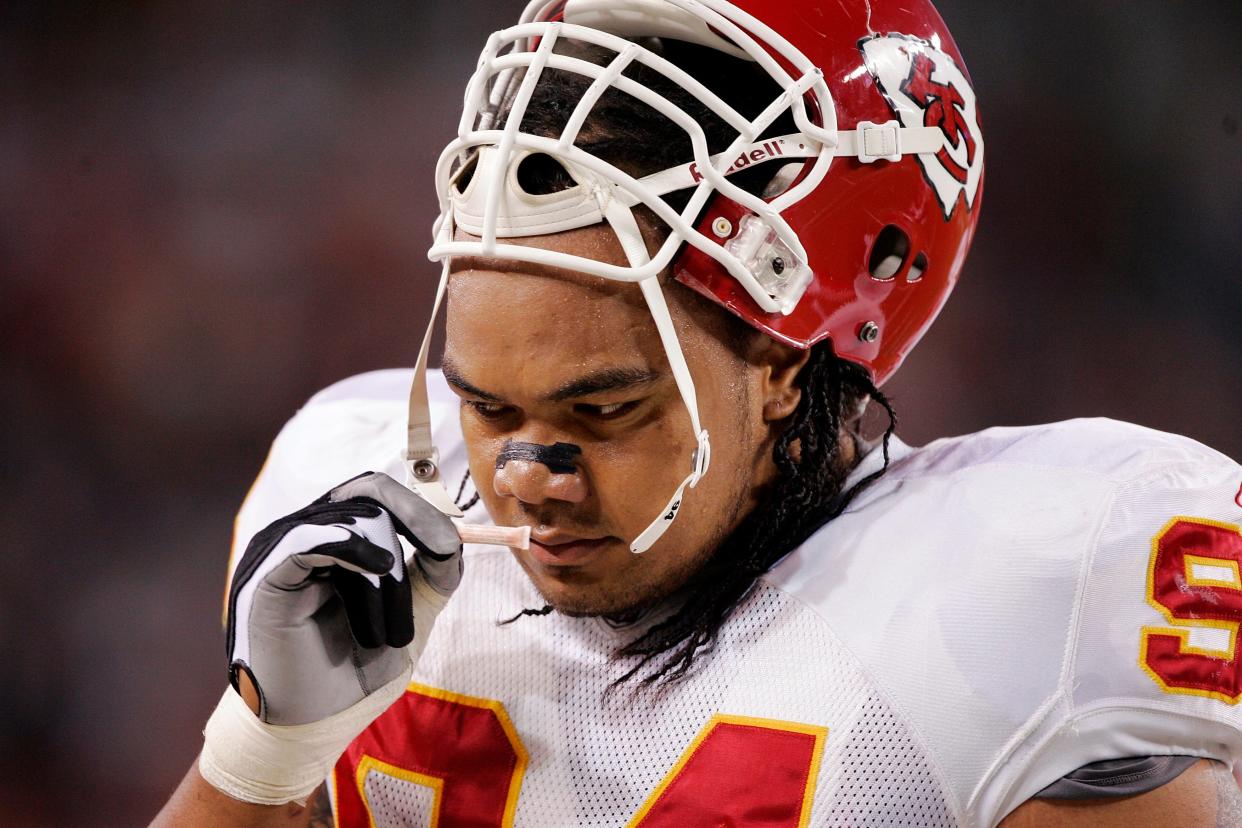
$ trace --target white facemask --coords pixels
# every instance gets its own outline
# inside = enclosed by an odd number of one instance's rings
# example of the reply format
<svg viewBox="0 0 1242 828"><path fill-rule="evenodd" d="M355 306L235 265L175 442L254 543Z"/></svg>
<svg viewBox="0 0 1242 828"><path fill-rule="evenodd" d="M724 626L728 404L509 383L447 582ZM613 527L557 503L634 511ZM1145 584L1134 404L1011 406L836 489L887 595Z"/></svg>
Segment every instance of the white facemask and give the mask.
<svg viewBox="0 0 1242 828"><path fill-rule="evenodd" d="M441 209L429 258L444 265L431 320L422 345L410 399L408 463L410 484L445 512L460 514L439 482L438 456L432 443L424 375L432 328L446 287L452 256L494 257L573 270L615 280L638 283L657 328L696 438L688 473L665 507L629 545L636 554L651 548L676 517L685 494L707 471L711 454L708 436L700 421L694 384L679 344L658 278L685 243L718 261L766 312L789 314L812 277L801 242L781 214L821 183L835 155L851 155L864 162L938 150L944 141L940 129L864 123L854 130L838 132L833 101L819 69L774 31L724 0L569 0L559 22L543 20L559 4L535 0L518 25L492 35L469 84L458 136L441 154L436 179ZM635 97L685 129L695 152L693 161L637 179L575 145L575 139L601 95L611 87ZM744 117L684 71L627 37L666 37L698 43L754 62L769 74L781 92L754 120ZM556 138L520 131L521 122L543 70L550 69L582 74L593 80ZM710 156L703 127L667 99L621 73L632 63L641 63L682 87L738 133L726 151ZM506 243L502 239L555 233L607 222L626 253L627 267L546 249ZM723 195L752 211L726 245L696 230L693 222L713 195ZM727 180L736 170L776 160L799 173L782 192L768 199L748 193ZM564 167L573 185L552 194L530 194L520 186L518 166L534 153L547 154ZM633 210L639 203L654 212L672 231L654 255L649 254ZM561 39L590 44L616 53L605 66L553 51ZM791 114L798 133L760 140L763 131L782 115ZM663 200L664 194L693 187L687 206L678 213ZM823 124L812 123L806 98L814 98ZM457 227L478 238L475 242L454 239ZM504 128L494 128L495 112L507 112ZM457 182L472 163L469 181L459 190ZM776 257L783 263L778 271L768 266Z"/></svg>

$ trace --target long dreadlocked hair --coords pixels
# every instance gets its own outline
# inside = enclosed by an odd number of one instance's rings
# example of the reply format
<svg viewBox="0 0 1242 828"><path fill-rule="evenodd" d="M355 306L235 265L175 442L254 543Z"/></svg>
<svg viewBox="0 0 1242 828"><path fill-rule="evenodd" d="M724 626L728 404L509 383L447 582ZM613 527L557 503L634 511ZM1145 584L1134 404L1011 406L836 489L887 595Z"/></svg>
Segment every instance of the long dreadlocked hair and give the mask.
<svg viewBox="0 0 1242 828"><path fill-rule="evenodd" d="M638 661L617 683L626 682L654 662L659 662L642 680L647 684L679 678L689 670L697 653L711 647L721 626L760 578L779 560L847 507L852 498L887 469L889 442L897 421L890 402L873 384L864 368L836 357L827 343L813 348L809 359L796 380L803 395L785 430L778 437L771 452L779 475L754 509L718 547L709 560L683 587L684 602L676 613L657 624L618 651L618 656L638 656ZM881 443L885 466L842 491L849 467L841 452L841 435L867 397L882 407L889 417Z"/></svg>
<svg viewBox="0 0 1242 828"><path fill-rule="evenodd" d="M711 648L723 624L764 573L849 504L852 498L887 469L889 442L897 424L894 409L861 366L838 358L827 341L814 346L796 381L802 393L800 402L771 450L779 474L755 508L717 548L710 559L679 591L683 601L676 611L621 648L615 656L636 658L636 663L614 686L627 682L649 667L641 682L647 685L676 680L687 673L699 653ZM674 166L693 156L687 133L644 103L612 88L600 98L574 144L637 177ZM643 44L691 74L746 116L754 118L778 93L771 79L752 65L705 47L674 41L648 40ZM590 81L579 74L546 69L523 117L523 130L557 137ZM889 417L882 441L884 467L842 491L850 467L841 452L841 438L854 428L860 411L869 399L882 407ZM633 63L624 73L657 92L703 124L710 153L724 151L732 140L732 129L682 88L641 64ZM563 167L548 156L532 155L517 170L523 187L530 193L555 192L574 183ZM753 167L731 176L735 184L753 193L763 192L773 173ZM570 45L575 55L603 64L614 54L598 47ZM734 344L762 334L730 316ZM765 137L793 131L792 117L784 115L765 132ZM686 190L664 198L675 209L683 209L690 195ZM551 613L552 607L525 610L508 621ZM673 281L668 287L698 297ZM646 219L660 223L648 210Z"/></svg>

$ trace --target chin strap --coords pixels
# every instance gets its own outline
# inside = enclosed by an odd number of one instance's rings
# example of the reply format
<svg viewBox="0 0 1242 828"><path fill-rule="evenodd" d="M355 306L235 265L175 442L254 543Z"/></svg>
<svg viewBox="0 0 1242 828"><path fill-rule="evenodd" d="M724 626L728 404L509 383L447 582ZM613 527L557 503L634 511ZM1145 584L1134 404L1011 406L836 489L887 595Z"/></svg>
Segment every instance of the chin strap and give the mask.
<svg viewBox="0 0 1242 828"><path fill-rule="evenodd" d="M638 282L659 334L678 388L687 409L697 444L691 458L691 472L681 483L664 509L630 544L630 552L637 554L647 551L664 534L675 518L681 506L686 488L695 486L706 472L710 462L710 445L708 433L701 425L695 387L676 333L658 278L653 276ZM636 268L645 265L649 260L648 252L632 210L613 199L604 209L605 216L617 237L631 265Z"/></svg>
<svg viewBox="0 0 1242 828"><path fill-rule="evenodd" d="M710 463L710 445L708 433L701 425L695 387L675 330L658 278L653 276L638 283L658 331L679 391L688 412L697 444L691 456L691 471L679 485L662 511L630 544L630 551L636 554L647 551L668 529L680 509L687 487L693 488L707 471ZM422 342L410 392L406 458L407 484L445 514L456 516L462 515L440 481L438 453L432 441L426 378L426 366L434 326L447 287L451 259L445 256L430 320ZM649 263L650 258L638 224L631 209L618 199L609 198L602 209L604 217L614 231L631 266L637 268ZM439 228L440 234L451 237L452 221L447 226Z"/></svg>
<svg viewBox="0 0 1242 828"><path fill-rule="evenodd" d="M433 443L426 378L427 360L435 324L446 290L450 269L450 260L446 258L442 264L442 270L430 318L424 335L410 388L407 430L407 449L405 457L406 485L417 493L443 513L452 517L461 517L463 513L452 500L440 479L439 454Z"/></svg>
<svg viewBox="0 0 1242 828"><path fill-rule="evenodd" d="M651 277L638 282L659 334L679 391L686 406L696 438L696 447L692 453L690 474L682 481L663 510L630 544L630 551L636 554L647 551L668 529L680 509L686 488L695 486L707 471L710 463L710 445L708 433L701 425L695 387L657 277ZM428 326L424 336L410 390L406 461L407 485L443 512L452 516L461 516L461 512L452 501L440 480L438 451L433 444L426 381L426 366L434 325L446 290L450 269L450 259L446 257L442 264L442 272ZM638 268L650 260L639 226L630 208L613 198L604 209L605 217L615 233L631 265Z"/></svg>

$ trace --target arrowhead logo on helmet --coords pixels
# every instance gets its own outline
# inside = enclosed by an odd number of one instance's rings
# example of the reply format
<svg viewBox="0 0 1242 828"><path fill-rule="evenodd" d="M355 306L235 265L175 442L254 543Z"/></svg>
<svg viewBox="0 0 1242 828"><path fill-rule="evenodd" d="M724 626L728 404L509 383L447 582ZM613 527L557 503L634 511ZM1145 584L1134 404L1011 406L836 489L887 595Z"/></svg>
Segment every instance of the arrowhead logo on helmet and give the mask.
<svg viewBox="0 0 1242 828"><path fill-rule="evenodd" d="M975 94L964 74L951 57L931 43L908 35L890 34L865 38L859 44L866 65L893 111L906 127L939 127L945 134L945 145L935 153L921 153L915 156L944 211L946 220L950 219L961 198L967 210L973 209L983 169L983 143L978 121Z"/></svg>

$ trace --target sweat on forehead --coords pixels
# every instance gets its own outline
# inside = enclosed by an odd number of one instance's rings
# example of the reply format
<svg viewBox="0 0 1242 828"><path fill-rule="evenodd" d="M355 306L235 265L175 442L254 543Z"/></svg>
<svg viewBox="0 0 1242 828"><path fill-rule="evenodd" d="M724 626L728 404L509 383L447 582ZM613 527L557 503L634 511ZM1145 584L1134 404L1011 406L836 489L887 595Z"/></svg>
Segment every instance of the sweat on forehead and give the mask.
<svg viewBox="0 0 1242 828"><path fill-rule="evenodd" d="M557 363L567 375L620 366L664 372L668 363L648 308L636 286L578 274L563 277L539 273L535 266L526 265L509 269L513 262L476 261L477 268L462 269L449 279L444 360L458 365L467 376L476 377L488 370L485 366L516 365L523 374L541 365L550 370ZM740 369L732 360L745 360L757 341L767 339L725 311L675 282L666 288L669 309L687 354L705 354L723 344L726 352L698 369L733 373ZM730 364L717 361L724 356Z"/></svg>
<svg viewBox="0 0 1242 828"><path fill-rule="evenodd" d="M651 350L642 344L656 334L648 312L635 286L616 283L599 284L586 277L582 279L516 272L507 269L487 270L460 271L450 278L447 296L445 354L465 364L479 359L548 361L587 360L607 354L612 362L625 350L644 355ZM652 350L650 359L661 358Z"/></svg>

